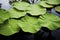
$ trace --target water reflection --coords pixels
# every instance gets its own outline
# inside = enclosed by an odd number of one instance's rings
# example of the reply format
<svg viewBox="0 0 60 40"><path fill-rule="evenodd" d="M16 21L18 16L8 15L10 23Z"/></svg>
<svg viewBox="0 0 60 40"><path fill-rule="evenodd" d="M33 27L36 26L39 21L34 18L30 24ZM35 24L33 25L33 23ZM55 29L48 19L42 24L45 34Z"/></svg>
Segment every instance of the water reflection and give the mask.
<svg viewBox="0 0 60 40"><path fill-rule="evenodd" d="M60 17L60 14L57 13L53 7L51 10L51 13L55 14Z"/></svg>
<svg viewBox="0 0 60 40"><path fill-rule="evenodd" d="M2 7L0 8L8 10L12 7L9 3L9 0L0 0L0 2L2 5ZM60 30L58 31L51 32L53 33L51 34L55 37L57 37L56 40L60 38ZM55 10L54 7L52 10L51 8L51 12L59 16L60 16ZM46 33L43 35L47 36L49 34ZM39 36L39 38L40 38L40 37Z"/></svg>
<svg viewBox="0 0 60 40"><path fill-rule="evenodd" d="M9 10L12 6L9 4L9 0L0 0L1 5L2 3L1 8L4 9Z"/></svg>
<svg viewBox="0 0 60 40"><path fill-rule="evenodd" d="M2 3L1 8L4 9L8 10L12 7L9 3L9 1L13 1L11 0L0 0L1 5ZM39 1L36 0L33 0L35 4ZM32 3L32 0L27 0L31 3ZM17 1L23 1L21 0L14 0Z"/></svg>

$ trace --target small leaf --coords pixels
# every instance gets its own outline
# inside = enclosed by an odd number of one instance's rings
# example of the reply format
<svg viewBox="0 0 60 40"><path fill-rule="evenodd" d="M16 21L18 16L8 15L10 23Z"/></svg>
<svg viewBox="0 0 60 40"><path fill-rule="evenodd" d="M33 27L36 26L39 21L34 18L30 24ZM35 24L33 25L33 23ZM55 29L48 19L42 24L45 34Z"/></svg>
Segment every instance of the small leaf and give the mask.
<svg viewBox="0 0 60 40"><path fill-rule="evenodd" d="M51 4L56 5L60 4L60 0L46 0L48 4Z"/></svg>
<svg viewBox="0 0 60 40"><path fill-rule="evenodd" d="M20 20L18 20L18 25L21 27L24 32L28 32L33 33L37 32L40 28L38 21L38 18L27 16L26 16Z"/></svg>
<svg viewBox="0 0 60 40"><path fill-rule="evenodd" d="M6 10L2 9L0 9L0 23L2 23L6 20L10 18L10 16L8 15L10 15Z"/></svg>
<svg viewBox="0 0 60 40"><path fill-rule="evenodd" d="M53 6L46 3L46 1L42 1L38 4L40 5L47 8L52 8Z"/></svg>
<svg viewBox="0 0 60 40"><path fill-rule="evenodd" d="M47 14L40 16L39 23L40 21L40 26L45 27L46 27L51 30L55 30L59 28L60 28L60 18L59 17L55 15L50 13L50 15L48 12Z"/></svg>
<svg viewBox="0 0 60 40"><path fill-rule="evenodd" d="M32 15L41 15L46 13L46 8L43 8L35 4L31 4L29 8L28 6L28 8L29 11L26 12Z"/></svg>
<svg viewBox="0 0 60 40"><path fill-rule="evenodd" d="M58 12L60 12L60 6L56 6L58 7L55 7L55 10Z"/></svg>
<svg viewBox="0 0 60 40"><path fill-rule="evenodd" d="M18 32L19 30L19 28L17 24L17 21L13 19L10 19L8 22L1 26L0 27L0 34L7 36L9 36L13 34Z"/></svg>
<svg viewBox="0 0 60 40"><path fill-rule="evenodd" d="M23 16L25 16L26 12L16 11L18 10L12 9L10 10L9 11L11 18L19 18Z"/></svg>
<svg viewBox="0 0 60 40"><path fill-rule="evenodd" d="M13 7L17 9L18 10L24 10L22 11L26 10L29 5L28 3L24 2L15 2L13 5Z"/></svg>

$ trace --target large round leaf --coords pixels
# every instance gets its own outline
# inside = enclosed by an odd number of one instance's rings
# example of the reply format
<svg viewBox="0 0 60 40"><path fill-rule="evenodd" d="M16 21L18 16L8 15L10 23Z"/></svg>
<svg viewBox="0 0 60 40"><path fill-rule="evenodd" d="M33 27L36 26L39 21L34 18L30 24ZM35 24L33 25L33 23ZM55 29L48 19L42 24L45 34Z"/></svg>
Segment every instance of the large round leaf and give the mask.
<svg viewBox="0 0 60 40"><path fill-rule="evenodd" d="M17 24L17 21L13 19L11 19L3 25L1 26L0 24L0 34L7 36L11 35L18 32L19 30L19 28Z"/></svg>
<svg viewBox="0 0 60 40"><path fill-rule="evenodd" d="M46 27L51 30L55 30L59 28L60 28L60 18L57 16L56 15L47 13L47 14L40 16L40 19L39 20L40 26L45 27Z"/></svg>
<svg viewBox="0 0 60 40"><path fill-rule="evenodd" d="M60 0L46 0L48 4L52 4L55 5L60 4Z"/></svg>
<svg viewBox="0 0 60 40"><path fill-rule="evenodd" d="M42 1L38 3L40 5L47 8L52 8L53 6L46 3L46 1Z"/></svg>
<svg viewBox="0 0 60 40"><path fill-rule="evenodd" d="M38 18L27 16L26 16L20 20L18 20L18 24L22 29L24 32L28 32L33 33L37 32L41 27L39 25Z"/></svg>
<svg viewBox="0 0 60 40"><path fill-rule="evenodd" d="M60 12L60 6L56 6L58 7L55 7L55 10L58 12Z"/></svg>
<svg viewBox="0 0 60 40"><path fill-rule="evenodd" d="M26 10L26 8L30 5L28 3L24 2L15 2L13 5L13 7L17 9L18 10L24 10L22 11Z"/></svg>
<svg viewBox="0 0 60 40"><path fill-rule="evenodd" d="M11 18L18 18L24 16L25 16L26 12L16 11L18 10L12 9L10 10L9 11Z"/></svg>
<svg viewBox="0 0 60 40"><path fill-rule="evenodd" d="M35 4L31 4L30 7L27 8L29 11L26 12L32 15L41 15L46 13L46 8L43 8Z"/></svg>
<svg viewBox="0 0 60 40"><path fill-rule="evenodd" d="M0 9L0 23L2 23L6 20L9 19L10 16L8 15L10 15L6 10L2 9Z"/></svg>

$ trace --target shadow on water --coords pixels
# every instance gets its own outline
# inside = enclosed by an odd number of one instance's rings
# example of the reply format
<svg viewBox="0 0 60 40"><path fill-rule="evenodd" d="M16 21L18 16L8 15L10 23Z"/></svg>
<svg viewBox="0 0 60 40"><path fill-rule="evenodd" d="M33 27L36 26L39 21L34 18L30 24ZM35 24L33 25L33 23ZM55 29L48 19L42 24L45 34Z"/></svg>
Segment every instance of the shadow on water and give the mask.
<svg viewBox="0 0 60 40"><path fill-rule="evenodd" d="M60 30L58 30L52 31L46 28L42 27L41 30L40 29L37 33L33 34L25 32L24 33L21 29L18 33L14 33L16 34L10 36L6 36L0 35L0 40L21 40L19 39L24 40L60 40ZM0 4L1 2L0 6L2 4L1 8L8 10L12 7L9 3L9 0L0 0ZM54 14L55 14L60 17L60 13L59 15L58 12L56 12L54 8L50 9L51 10L47 9L50 10L47 12L50 12ZM28 14L28 15L32 16L29 14Z"/></svg>
<svg viewBox="0 0 60 40"><path fill-rule="evenodd" d="M34 40L34 35L30 33L24 32L21 30L20 29L19 33L16 33L10 36L6 36L0 35L0 40Z"/></svg>
<svg viewBox="0 0 60 40"><path fill-rule="evenodd" d="M52 36L51 31L52 30L47 29L49 28L43 27L42 26L41 31L38 31L35 35L34 34L35 38L34 40L54 40L56 39Z"/></svg>
<svg viewBox="0 0 60 40"><path fill-rule="evenodd" d="M24 40L55 40L55 38L51 35L51 31L49 29L42 27L41 30L34 34L28 33L29 32L24 32L21 30L20 29L19 33L16 33L10 36L6 36L0 35L0 40L21 40L19 39Z"/></svg>

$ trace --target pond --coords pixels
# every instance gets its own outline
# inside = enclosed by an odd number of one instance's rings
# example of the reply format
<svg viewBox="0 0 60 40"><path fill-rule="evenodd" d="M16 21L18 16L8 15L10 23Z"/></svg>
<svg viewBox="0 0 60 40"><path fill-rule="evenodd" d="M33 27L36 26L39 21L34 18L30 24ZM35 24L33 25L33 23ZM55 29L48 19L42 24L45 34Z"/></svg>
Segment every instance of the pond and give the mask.
<svg viewBox="0 0 60 40"><path fill-rule="evenodd" d="M7 10L11 8L12 7L9 3L9 0L0 0L1 5L2 3L1 7L2 9L6 9Z"/></svg>
<svg viewBox="0 0 60 40"><path fill-rule="evenodd" d="M12 6L9 4L9 0L0 0L1 5L2 3L1 8L4 9L9 10ZM60 30L56 30L52 32L52 34L55 38L56 36L56 40L59 39L60 39L59 36L60 38ZM58 16L60 16L60 14L57 13L54 9L55 8L51 9L51 12L57 15Z"/></svg>
<svg viewBox="0 0 60 40"><path fill-rule="evenodd" d="M12 7L9 3L9 0L0 0L1 5L2 3L1 8L4 9L8 10ZM54 9L55 8L51 9L51 12L59 16L60 16L57 12L56 13ZM30 0L29 0L30 2L31 4L32 2ZM35 0L35 4L36 2L36 0Z"/></svg>

